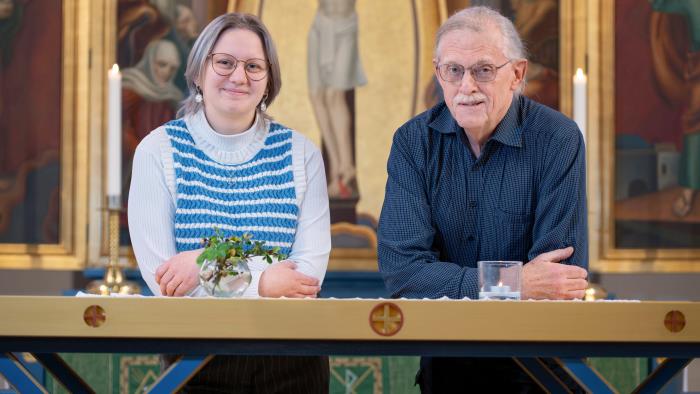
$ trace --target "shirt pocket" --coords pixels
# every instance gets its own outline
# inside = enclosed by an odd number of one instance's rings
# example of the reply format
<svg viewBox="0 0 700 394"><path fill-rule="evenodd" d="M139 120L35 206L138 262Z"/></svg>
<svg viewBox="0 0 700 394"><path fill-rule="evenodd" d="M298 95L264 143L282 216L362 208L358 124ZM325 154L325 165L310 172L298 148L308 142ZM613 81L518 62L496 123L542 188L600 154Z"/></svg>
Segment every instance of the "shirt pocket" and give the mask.
<svg viewBox="0 0 700 394"><path fill-rule="evenodd" d="M532 173L530 167L526 161L517 160L517 154L505 160L503 167L503 172L497 182L498 186L497 208L504 213L512 216L511 220L515 221L528 219L532 212L534 186Z"/></svg>
<svg viewBox="0 0 700 394"><path fill-rule="evenodd" d="M498 228L499 240L498 244L501 251L505 252L505 258L526 262L528 252L532 244L533 214L514 214L497 208L495 217Z"/></svg>

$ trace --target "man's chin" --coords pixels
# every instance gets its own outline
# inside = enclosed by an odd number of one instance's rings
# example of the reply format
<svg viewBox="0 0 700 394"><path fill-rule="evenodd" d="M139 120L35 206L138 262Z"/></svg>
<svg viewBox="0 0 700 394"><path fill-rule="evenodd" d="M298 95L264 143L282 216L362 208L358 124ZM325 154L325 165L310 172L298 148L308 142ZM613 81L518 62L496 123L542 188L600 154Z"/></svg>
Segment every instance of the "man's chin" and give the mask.
<svg viewBox="0 0 700 394"><path fill-rule="evenodd" d="M485 124L487 119L483 114L459 114L456 118L457 123L464 129L467 130L474 129L478 129L483 128Z"/></svg>

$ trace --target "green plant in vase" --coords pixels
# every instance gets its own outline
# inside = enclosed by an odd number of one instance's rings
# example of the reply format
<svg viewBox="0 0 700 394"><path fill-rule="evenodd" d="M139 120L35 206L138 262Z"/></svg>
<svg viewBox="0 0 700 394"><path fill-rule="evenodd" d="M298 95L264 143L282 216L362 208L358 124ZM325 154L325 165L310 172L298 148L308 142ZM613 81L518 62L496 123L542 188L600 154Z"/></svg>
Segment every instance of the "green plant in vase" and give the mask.
<svg viewBox="0 0 700 394"><path fill-rule="evenodd" d="M284 260L287 256L281 253L279 247L265 247L265 241L254 241L250 233L245 233L241 236L224 237L219 230L215 228L215 234L208 238L203 239L204 249L197 259L197 263L200 267L199 279L202 286L208 294L219 297L237 297L243 294L251 282L251 274L247 262L253 257L260 256L268 263L273 263L273 258L279 261Z"/></svg>

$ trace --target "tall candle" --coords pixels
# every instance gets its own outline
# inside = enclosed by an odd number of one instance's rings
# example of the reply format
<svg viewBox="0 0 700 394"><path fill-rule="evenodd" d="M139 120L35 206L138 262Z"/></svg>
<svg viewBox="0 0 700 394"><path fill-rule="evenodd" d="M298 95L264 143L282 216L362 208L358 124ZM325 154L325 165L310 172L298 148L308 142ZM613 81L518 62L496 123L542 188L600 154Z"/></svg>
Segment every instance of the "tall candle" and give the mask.
<svg viewBox="0 0 700 394"><path fill-rule="evenodd" d="M578 68L573 78L573 119L577 124L582 133L585 141L586 132L587 110L587 78L582 69Z"/></svg>
<svg viewBox="0 0 700 394"><path fill-rule="evenodd" d="M122 166L121 162L122 144L121 115L121 76L118 65L114 64L108 74L108 135L107 140L108 168L107 175L108 181L107 196L121 196L121 172Z"/></svg>

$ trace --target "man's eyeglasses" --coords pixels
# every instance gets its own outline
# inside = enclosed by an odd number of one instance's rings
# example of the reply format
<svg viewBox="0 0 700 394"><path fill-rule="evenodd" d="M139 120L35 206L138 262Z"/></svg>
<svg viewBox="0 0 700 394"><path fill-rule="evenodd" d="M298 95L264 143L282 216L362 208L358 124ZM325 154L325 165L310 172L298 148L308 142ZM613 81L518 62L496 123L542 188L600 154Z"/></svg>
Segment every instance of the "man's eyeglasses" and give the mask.
<svg viewBox="0 0 700 394"><path fill-rule="evenodd" d="M268 71L268 65L265 60L256 58L245 60L240 60L228 54L222 53L214 53L209 55L213 71L221 76L228 77L235 71L239 63L243 63L245 73L250 80L257 81L264 79Z"/></svg>
<svg viewBox="0 0 700 394"><path fill-rule="evenodd" d="M497 71L513 60L511 59L499 66L493 64L485 63L476 64L466 69L461 64L448 63L436 66L440 78L447 82L457 82L461 81L467 69L476 82L492 82L496 77Z"/></svg>

